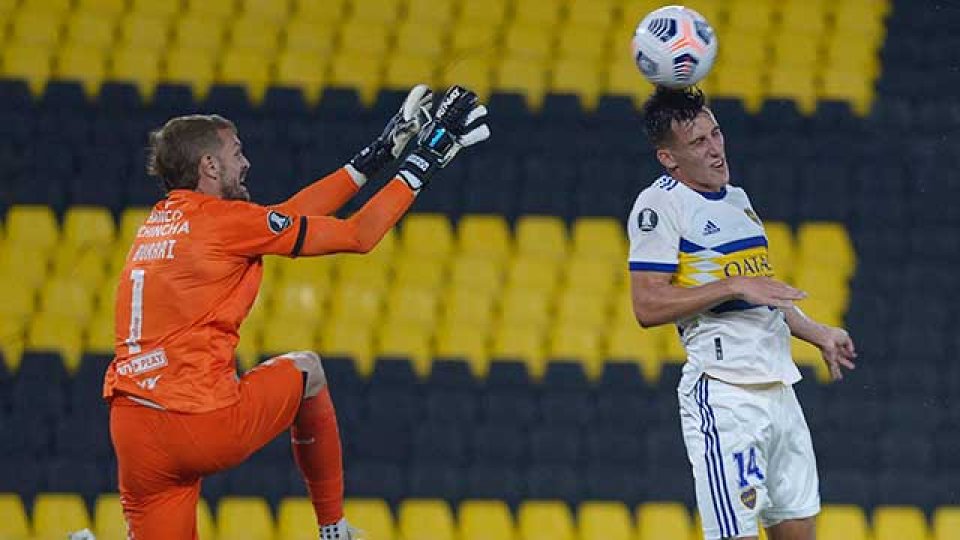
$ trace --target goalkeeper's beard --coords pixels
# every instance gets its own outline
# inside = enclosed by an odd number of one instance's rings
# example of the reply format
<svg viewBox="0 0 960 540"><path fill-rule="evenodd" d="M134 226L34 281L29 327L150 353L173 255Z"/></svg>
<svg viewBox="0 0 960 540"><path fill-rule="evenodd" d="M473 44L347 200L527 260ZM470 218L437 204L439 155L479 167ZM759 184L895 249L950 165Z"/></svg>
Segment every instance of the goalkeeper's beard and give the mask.
<svg viewBox="0 0 960 540"><path fill-rule="evenodd" d="M241 174L232 179L222 178L221 188L222 198L228 200L235 200L250 201L250 195L245 183L246 174Z"/></svg>

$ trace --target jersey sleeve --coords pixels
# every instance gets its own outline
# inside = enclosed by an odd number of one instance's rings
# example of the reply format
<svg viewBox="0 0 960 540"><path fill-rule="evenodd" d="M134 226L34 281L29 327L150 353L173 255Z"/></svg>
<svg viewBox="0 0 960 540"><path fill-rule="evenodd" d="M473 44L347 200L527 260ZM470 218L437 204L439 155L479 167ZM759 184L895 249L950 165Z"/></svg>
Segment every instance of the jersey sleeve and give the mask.
<svg viewBox="0 0 960 540"><path fill-rule="evenodd" d="M303 244L306 231L306 217L281 211L275 208L244 202L231 201L225 203L221 209L215 213L215 228L222 249L229 254L251 257L265 255L297 256Z"/></svg>
<svg viewBox="0 0 960 540"><path fill-rule="evenodd" d="M680 213L675 199L666 191L654 185L640 193L630 214L627 226L630 243L629 264L630 271L647 271L673 273L677 271L680 236Z"/></svg>

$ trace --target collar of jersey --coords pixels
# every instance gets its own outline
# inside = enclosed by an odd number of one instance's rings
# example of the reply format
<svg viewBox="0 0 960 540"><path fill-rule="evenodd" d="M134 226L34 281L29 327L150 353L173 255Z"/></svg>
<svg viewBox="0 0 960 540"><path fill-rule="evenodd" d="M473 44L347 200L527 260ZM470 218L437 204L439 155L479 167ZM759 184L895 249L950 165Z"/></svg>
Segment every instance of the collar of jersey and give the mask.
<svg viewBox="0 0 960 540"><path fill-rule="evenodd" d="M708 192L697 190L692 188L691 189L705 198L709 200L722 200L726 196L727 192L725 185L720 191L716 192Z"/></svg>

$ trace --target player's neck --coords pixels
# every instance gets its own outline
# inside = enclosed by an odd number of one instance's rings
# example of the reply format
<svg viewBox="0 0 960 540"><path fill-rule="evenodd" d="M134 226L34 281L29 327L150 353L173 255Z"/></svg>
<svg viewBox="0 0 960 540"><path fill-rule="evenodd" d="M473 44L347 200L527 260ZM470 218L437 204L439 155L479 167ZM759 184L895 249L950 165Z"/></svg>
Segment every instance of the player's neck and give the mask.
<svg viewBox="0 0 960 540"><path fill-rule="evenodd" d="M695 191L703 193L719 193L724 191L727 184L726 182L717 184L715 183L705 183L699 182L677 171L676 170L672 176L687 187Z"/></svg>

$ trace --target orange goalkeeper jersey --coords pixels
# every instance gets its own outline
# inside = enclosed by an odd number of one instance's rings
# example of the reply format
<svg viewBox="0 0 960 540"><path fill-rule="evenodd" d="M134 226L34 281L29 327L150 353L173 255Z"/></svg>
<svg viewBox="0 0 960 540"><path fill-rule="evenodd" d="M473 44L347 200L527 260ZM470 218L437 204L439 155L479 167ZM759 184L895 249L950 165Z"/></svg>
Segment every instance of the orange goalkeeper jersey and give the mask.
<svg viewBox="0 0 960 540"><path fill-rule="evenodd" d="M115 358L106 372L103 396L108 399L120 393L148 400L168 410L193 413L210 411L234 404L240 395L234 366L239 327L256 298L263 274L262 256L267 254L287 256L314 255L336 252L362 252L371 249L408 208L415 195L401 180L394 179L351 218L343 220L327 216L345 203L359 188L342 168L279 205L267 207L241 201L225 200L189 190L175 190L154 206L146 222L140 227L126 260L118 285L115 315Z"/></svg>

